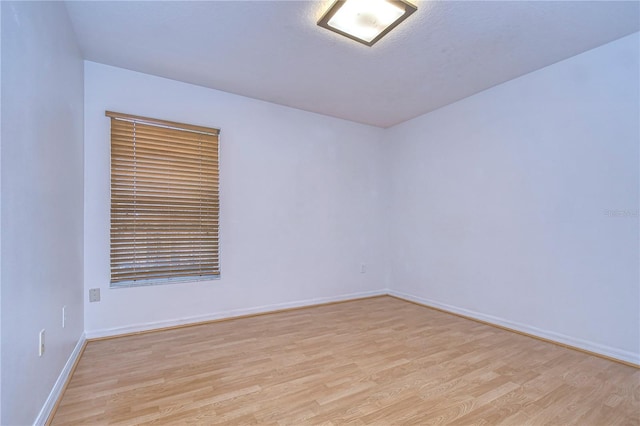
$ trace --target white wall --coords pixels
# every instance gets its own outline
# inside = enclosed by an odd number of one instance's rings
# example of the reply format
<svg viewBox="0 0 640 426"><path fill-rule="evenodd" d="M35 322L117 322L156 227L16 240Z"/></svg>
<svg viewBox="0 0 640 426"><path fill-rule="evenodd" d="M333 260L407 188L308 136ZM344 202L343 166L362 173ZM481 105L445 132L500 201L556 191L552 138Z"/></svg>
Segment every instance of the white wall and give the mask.
<svg viewBox="0 0 640 426"><path fill-rule="evenodd" d="M1 296L2 290L2 243L1 245L2 237L2 229L1 225L2 219L2 193L0 190L0 310L2 305L2 300ZM2 374L2 325L2 316L0 311L0 423L2 418L2 382L1 378ZM0 101L2 98L2 86L1 82L2 70L2 53L1 55L2 47L2 8L0 5ZM0 187L1 189L2 175L2 163L1 159L2 145L2 115L1 100L0 103Z"/></svg>
<svg viewBox="0 0 640 426"><path fill-rule="evenodd" d="M380 129L314 114L209 89L94 63L85 62L85 298L90 288L101 288L102 301L85 305L85 323L88 337L158 326L339 298L347 295L362 294L385 288L379 226L381 214L379 184L383 171L379 147ZM221 262L222 276L221 280L119 289L109 289L109 175L110 171L109 122L105 110L221 128ZM365 274L360 273L361 262L368 266Z"/></svg>
<svg viewBox="0 0 640 426"><path fill-rule="evenodd" d="M83 65L64 5L60 2L22 3L2 2L2 85L1 243L2 263L1 280L2 368L1 372L2 392L2 424L28 424L34 421L83 331L82 275L83 259ZM46 328L46 353L38 358L38 333ZM62 329L61 314L63 305L67 306L68 325Z"/></svg>
<svg viewBox="0 0 640 426"><path fill-rule="evenodd" d="M498 86L386 131L386 151L391 163L387 176L391 179L387 212L391 225L390 243L393 290L423 301L639 363L640 359L639 223L639 38L637 33ZM606 216L605 210L627 211L625 217Z"/></svg>

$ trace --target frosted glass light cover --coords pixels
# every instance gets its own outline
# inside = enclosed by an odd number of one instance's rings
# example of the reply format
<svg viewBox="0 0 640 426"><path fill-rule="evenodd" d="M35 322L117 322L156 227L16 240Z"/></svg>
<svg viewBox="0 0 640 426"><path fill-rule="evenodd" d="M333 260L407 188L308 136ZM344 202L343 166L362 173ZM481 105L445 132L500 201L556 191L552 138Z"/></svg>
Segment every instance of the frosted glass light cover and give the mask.
<svg viewBox="0 0 640 426"><path fill-rule="evenodd" d="M403 15L405 10L385 0L348 0L343 5L333 16L328 22L329 26L352 35L365 41L370 42Z"/></svg>
<svg viewBox="0 0 640 426"><path fill-rule="evenodd" d="M417 10L416 6L405 0L335 0L331 7L327 10L319 21L318 25L368 46L372 46L405 19Z"/></svg>

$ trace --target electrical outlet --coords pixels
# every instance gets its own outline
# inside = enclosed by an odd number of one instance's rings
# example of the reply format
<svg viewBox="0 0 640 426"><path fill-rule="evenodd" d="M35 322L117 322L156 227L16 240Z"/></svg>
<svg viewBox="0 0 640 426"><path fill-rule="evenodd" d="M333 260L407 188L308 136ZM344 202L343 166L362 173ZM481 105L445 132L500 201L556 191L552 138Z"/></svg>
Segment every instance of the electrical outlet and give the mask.
<svg viewBox="0 0 640 426"><path fill-rule="evenodd" d="M45 351L45 329L42 329L39 334L39 357L42 357Z"/></svg>
<svg viewBox="0 0 640 426"><path fill-rule="evenodd" d="M89 302L99 302L100 300L100 290L99 288L89 289Z"/></svg>
<svg viewBox="0 0 640 426"><path fill-rule="evenodd" d="M66 305L62 307L62 328L65 328L66 322Z"/></svg>

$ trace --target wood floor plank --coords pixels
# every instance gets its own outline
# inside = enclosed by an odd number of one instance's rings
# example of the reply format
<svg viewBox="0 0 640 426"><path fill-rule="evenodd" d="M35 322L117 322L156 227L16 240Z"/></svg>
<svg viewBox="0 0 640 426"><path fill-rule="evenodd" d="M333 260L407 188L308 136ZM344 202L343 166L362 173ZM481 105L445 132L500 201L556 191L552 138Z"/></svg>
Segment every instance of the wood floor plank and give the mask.
<svg viewBox="0 0 640 426"><path fill-rule="evenodd" d="M374 298L98 341L89 341L53 417L53 425L117 424L121 425L146 424L375 425L426 424L486 425L562 424L591 425L640 425L640 370L634 368L389 297Z"/></svg>

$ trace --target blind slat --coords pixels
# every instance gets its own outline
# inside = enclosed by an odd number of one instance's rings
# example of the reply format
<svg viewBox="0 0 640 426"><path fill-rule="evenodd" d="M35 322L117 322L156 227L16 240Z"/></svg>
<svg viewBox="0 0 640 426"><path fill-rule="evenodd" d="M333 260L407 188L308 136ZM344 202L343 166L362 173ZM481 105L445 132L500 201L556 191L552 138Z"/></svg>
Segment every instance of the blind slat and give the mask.
<svg viewBox="0 0 640 426"><path fill-rule="evenodd" d="M191 249L184 248L166 247L162 248L152 247L146 247L124 247L114 253L117 256L129 256L129 258L132 258L132 254L139 253L143 256L145 256L149 253L156 253L159 255L171 254L175 251L179 253L188 252L186 251ZM209 253L215 251L215 245L212 244L209 250L202 249L192 252L195 253ZM215 260L219 258L216 254L211 255L211 260Z"/></svg>
<svg viewBox="0 0 640 426"><path fill-rule="evenodd" d="M200 187L200 182L193 179L181 176L171 176L171 185L178 187L193 187L197 188ZM136 177L136 183L142 185L156 185L156 186L166 184L166 176L163 178L155 178L142 176L138 173ZM111 177L111 184L114 185L126 184L130 180L128 174L114 173ZM207 179L212 187L218 187L218 178L212 176L207 178Z"/></svg>
<svg viewBox="0 0 640 426"><path fill-rule="evenodd" d="M134 171L141 168L148 167L164 169L169 166L179 171L184 166L195 168L199 174L210 175L215 175L207 170L197 170L199 167L210 168L217 166L217 159L208 160L204 158L200 159L193 157L190 158L173 156L175 157L158 155L152 156L137 152L135 154L131 151L130 157L123 160L119 160L114 162L117 170ZM124 158L127 153L117 152L112 152L112 155L122 155Z"/></svg>
<svg viewBox="0 0 640 426"><path fill-rule="evenodd" d="M128 131L121 132L115 131L112 134L112 148L126 150L143 148L150 150L156 150L164 152L177 154L186 153L193 153L202 150L202 146L207 146L212 143L216 143L218 139L192 139L178 138L167 135L160 137L149 136L144 134L139 133L135 135L131 134L125 136L123 133ZM206 152L206 155L218 157L218 152ZM166 147L171 145L171 149Z"/></svg>
<svg viewBox="0 0 640 426"><path fill-rule="evenodd" d="M192 180L198 179L202 176L209 176L214 182L218 179L215 174L207 172L198 172L197 174L194 172L183 171L180 169L164 168L159 165L154 165L142 164L138 168L131 167L121 167L117 165L112 166L112 173L113 173L119 176L129 176L134 173L141 178L147 177L155 179L171 179L179 177L183 177Z"/></svg>

